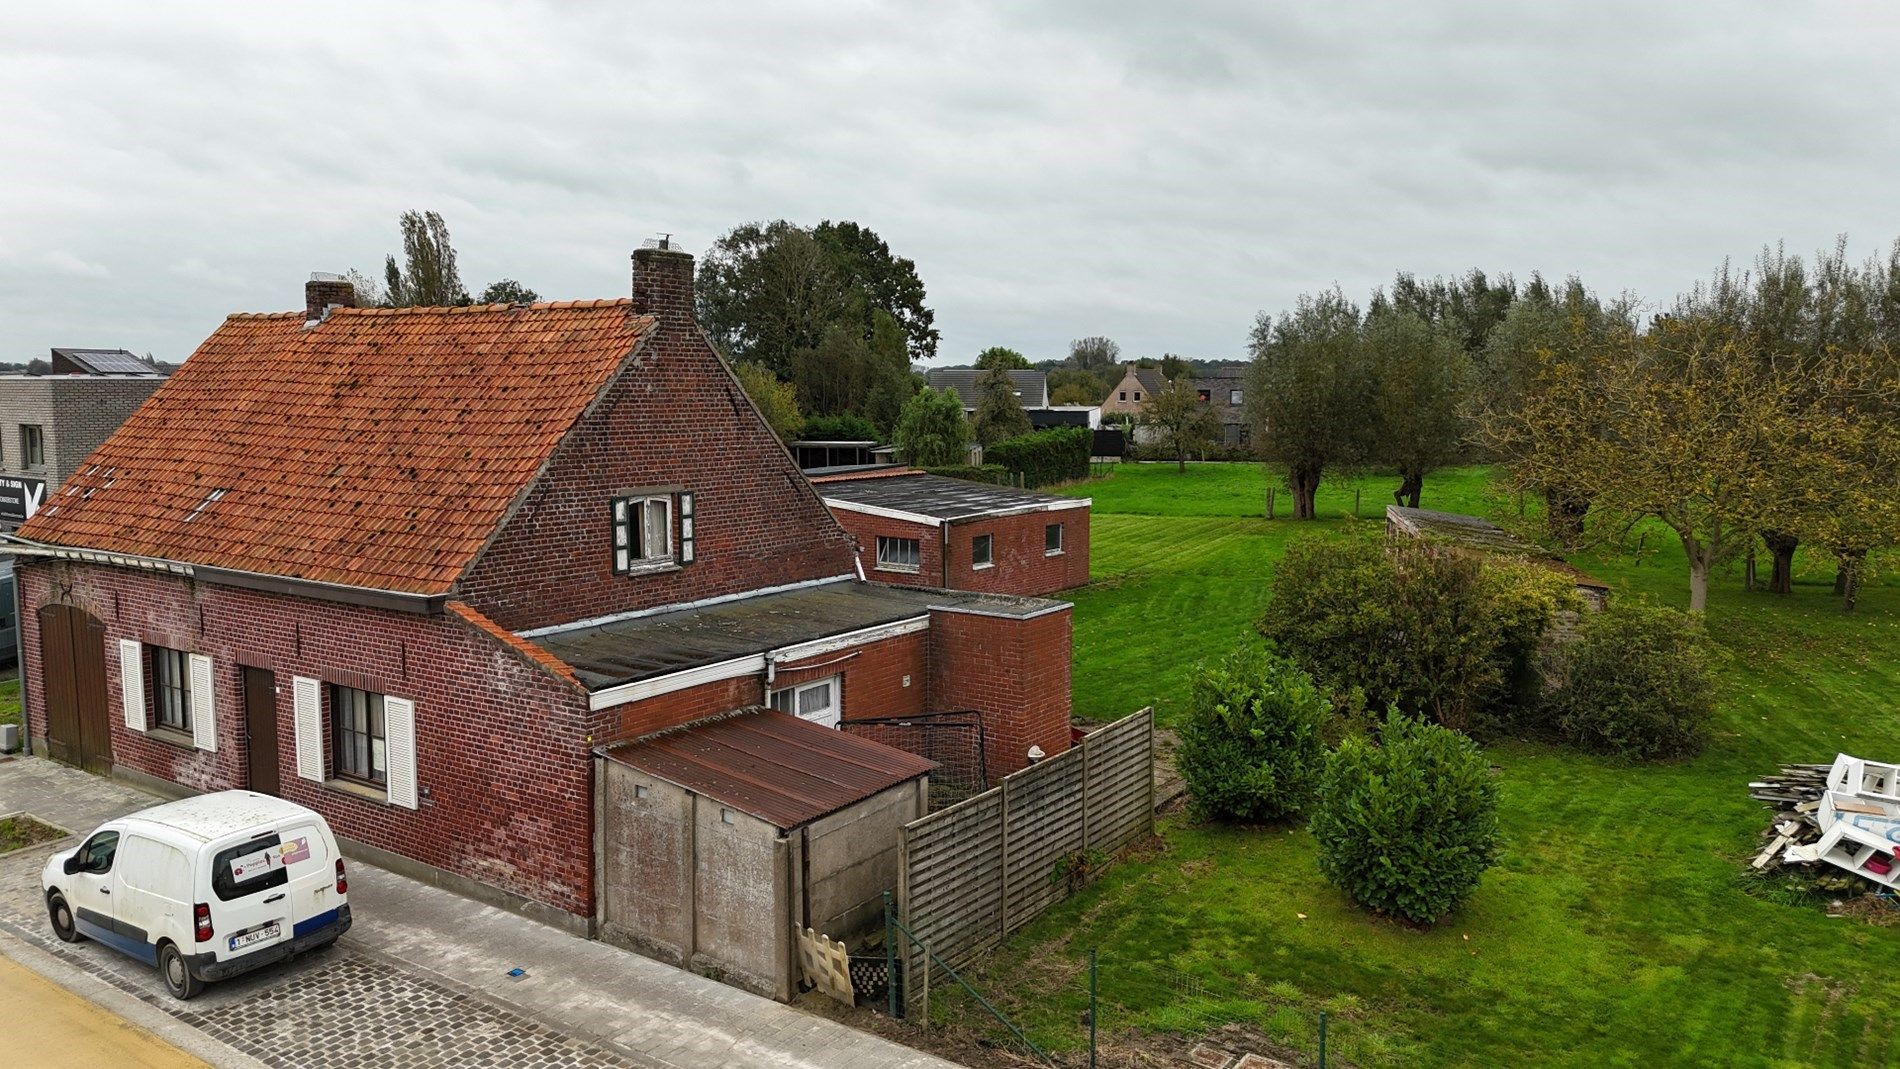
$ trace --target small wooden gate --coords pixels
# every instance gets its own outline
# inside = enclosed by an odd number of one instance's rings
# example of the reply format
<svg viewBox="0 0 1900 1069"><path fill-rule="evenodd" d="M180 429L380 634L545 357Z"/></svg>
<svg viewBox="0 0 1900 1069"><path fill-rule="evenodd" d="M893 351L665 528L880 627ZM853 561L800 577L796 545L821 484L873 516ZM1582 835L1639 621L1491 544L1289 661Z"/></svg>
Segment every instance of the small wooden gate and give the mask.
<svg viewBox="0 0 1900 1069"><path fill-rule="evenodd" d="M845 945L809 928L797 928L796 934L803 979L812 984L821 992L848 1005L855 1005L855 995L851 976L849 956Z"/></svg>
<svg viewBox="0 0 1900 1069"><path fill-rule="evenodd" d="M72 605L50 604L38 609L37 617L40 634L43 697L47 713L46 739L49 756L102 774L109 772L112 764L111 731L106 692L104 624Z"/></svg>

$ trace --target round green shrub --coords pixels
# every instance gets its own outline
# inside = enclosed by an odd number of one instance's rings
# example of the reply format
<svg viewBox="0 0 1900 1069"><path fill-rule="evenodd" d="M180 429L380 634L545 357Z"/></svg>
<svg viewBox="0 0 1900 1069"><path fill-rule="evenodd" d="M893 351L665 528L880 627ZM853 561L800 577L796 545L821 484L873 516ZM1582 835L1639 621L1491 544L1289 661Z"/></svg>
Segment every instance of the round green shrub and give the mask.
<svg viewBox="0 0 1900 1069"><path fill-rule="evenodd" d="M1200 666L1193 680L1189 712L1179 730L1177 764L1198 812L1209 818L1251 822L1275 821L1304 809L1312 797L1324 759L1321 731L1331 708L1327 698L1310 677L1289 660L1259 645L1249 645L1222 659Z"/></svg>
<svg viewBox="0 0 1900 1069"><path fill-rule="evenodd" d="M1483 871L1493 862L1498 848L1497 788L1482 754L1470 739L1459 732L1391 711L1375 740L1363 736L1347 737L1327 760L1311 825L1324 876L1361 905L1416 923L1429 924L1458 908L1477 887Z"/></svg>
<svg viewBox="0 0 1900 1069"><path fill-rule="evenodd" d="M1547 699L1551 717L1568 743L1590 751L1647 760L1692 755L1703 746L1717 688L1712 667L1713 649L1698 619L1673 609L1639 602L1623 602L1580 618L1575 636L1558 649L1555 688Z"/></svg>

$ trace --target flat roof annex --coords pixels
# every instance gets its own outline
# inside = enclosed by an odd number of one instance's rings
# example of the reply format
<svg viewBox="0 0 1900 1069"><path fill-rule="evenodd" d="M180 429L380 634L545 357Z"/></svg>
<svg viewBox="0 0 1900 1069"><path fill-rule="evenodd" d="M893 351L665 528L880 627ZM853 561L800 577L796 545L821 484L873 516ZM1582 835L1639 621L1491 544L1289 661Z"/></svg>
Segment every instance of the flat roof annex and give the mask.
<svg viewBox="0 0 1900 1069"><path fill-rule="evenodd" d="M1089 498L1073 498L922 473L910 474L883 474L862 478L827 477L816 482L816 489L828 505L882 514L889 513L927 523L952 522L980 517L1090 507Z"/></svg>

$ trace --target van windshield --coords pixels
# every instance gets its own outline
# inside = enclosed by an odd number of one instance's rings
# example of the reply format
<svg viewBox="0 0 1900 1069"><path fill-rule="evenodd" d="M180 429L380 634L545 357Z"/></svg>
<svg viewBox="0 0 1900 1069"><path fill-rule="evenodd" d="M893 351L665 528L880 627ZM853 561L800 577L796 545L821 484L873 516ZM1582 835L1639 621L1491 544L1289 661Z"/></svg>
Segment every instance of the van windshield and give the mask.
<svg viewBox="0 0 1900 1069"><path fill-rule="evenodd" d="M215 857L212 869L212 885L214 893L221 901L231 901L284 885L289 879L287 866L282 862L279 847L282 841L277 833L272 832L220 851Z"/></svg>

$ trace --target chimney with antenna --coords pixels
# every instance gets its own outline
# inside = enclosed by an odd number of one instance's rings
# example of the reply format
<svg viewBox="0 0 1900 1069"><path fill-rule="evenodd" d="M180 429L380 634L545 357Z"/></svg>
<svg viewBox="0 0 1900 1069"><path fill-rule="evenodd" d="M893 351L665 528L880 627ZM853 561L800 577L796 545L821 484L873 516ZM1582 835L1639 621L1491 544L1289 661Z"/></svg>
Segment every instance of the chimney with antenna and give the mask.
<svg viewBox="0 0 1900 1069"><path fill-rule="evenodd" d="M690 327L694 321L694 256L678 248L678 243L670 233L645 241L633 254L632 283L632 303L635 314L650 314L658 319L662 329L668 331Z"/></svg>
<svg viewBox="0 0 1900 1069"><path fill-rule="evenodd" d="M305 285L306 303L306 327L313 326L327 318L330 311L337 307L355 307L356 297L353 285L345 276L326 272L313 272Z"/></svg>

